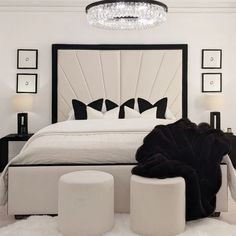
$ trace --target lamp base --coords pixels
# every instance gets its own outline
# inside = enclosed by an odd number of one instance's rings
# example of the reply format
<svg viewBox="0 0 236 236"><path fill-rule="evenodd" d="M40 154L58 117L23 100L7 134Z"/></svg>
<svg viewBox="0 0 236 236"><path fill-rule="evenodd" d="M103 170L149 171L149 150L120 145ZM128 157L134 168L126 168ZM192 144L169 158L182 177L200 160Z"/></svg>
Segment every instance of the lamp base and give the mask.
<svg viewBox="0 0 236 236"><path fill-rule="evenodd" d="M23 135L28 134L28 113L18 113L17 115L17 119L18 133L19 135Z"/></svg>
<svg viewBox="0 0 236 236"><path fill-rule="evenodd" d="M220 112L210 112L210 124L211 128L220 130L222 128L220 127L221 121Z"/></svg>

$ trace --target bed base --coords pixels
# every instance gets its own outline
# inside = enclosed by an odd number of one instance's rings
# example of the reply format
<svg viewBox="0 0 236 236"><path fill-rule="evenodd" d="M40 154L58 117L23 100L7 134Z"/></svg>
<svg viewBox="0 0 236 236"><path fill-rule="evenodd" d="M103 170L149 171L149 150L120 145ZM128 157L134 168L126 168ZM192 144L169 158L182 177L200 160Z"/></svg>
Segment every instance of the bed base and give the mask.
<svg viewBox="0 0 236 236"><path fill-rule="evenodd" d="M210 216L216 218L220 217L221 213L222 212L215 212Z"/></svg>
<svg viewBox="0 0 236 236"><path fill-rule="evenodd" d="M115 213L129 213L130 203L129 205L130 195L130 184L131 170L135 165L76 165L72 166L9 166L8 187L8 215L14 215L18 218L23 216L32 215L57 215L58 187L58 179L64 174L75 171L90 170L95 170L108 172L114 176L115 198ZM227 173L227 165L221 165L222 173L222 186L217 195L217 201L216 212L223 212L228 211L228 196Z"/></svg>
<svg viewBox="0 0 236 236"><path fill-rule="evenodd" d="M31 216L42 216L42 214L38 215L14 215L14 218L17 220L21 220L26 219ZM56 214L53 214L49 215L47 213L47 216L55 217L59 215Z"/></svg>

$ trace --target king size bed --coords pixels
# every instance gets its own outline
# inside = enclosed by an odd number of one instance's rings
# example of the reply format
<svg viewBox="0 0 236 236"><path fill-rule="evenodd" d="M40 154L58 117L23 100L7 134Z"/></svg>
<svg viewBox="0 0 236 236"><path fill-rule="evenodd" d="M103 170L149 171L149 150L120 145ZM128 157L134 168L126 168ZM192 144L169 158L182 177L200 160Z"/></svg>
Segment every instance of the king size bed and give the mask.
<svg viewBox="0 0 236 236"><path fill-rule="evenodd" d="M36 133L27 143L21 152L9 165L4 172L4 176L1 181L1 203L8 201L8 215L57 214L57 187L60 176L66 173L78 170L100 170L111 173L115 180L115 211L122 213L129 212L129 184L132 168L136 165L135 154L137 149L142 143L144 137L158 124L169 124L183 117L187 118L187 74L188 56L187 45L61 45L57 44L52 46L52 124ZM227 195L227 168L222 164L222 186L217 196L217 212L227 211L228 206ZM161 115L161 105L165 101L165 113ZM142 109L142 114L136 111ZM80 112L76 114L77 107Z"/></svg>

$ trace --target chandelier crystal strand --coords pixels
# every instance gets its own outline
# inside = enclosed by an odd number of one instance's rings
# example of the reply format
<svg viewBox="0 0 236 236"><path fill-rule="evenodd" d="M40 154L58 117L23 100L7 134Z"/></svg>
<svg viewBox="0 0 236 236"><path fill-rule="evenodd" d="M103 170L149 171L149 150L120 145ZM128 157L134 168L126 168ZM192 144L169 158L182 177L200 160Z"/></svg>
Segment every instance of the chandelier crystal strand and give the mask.
<svg viewBox="0 0 236 236"><path fill-rule="evenodd" d="M138 1L140 0L131 1L125 0L121 1L117 0L105 0L89 4L86 8L87 17L89 24L100 28L111 29L143 29L153 27L158 25L166 21L168 9L166 5L160 2L155 1L151 0L146 1L144 0Z"/></svg>

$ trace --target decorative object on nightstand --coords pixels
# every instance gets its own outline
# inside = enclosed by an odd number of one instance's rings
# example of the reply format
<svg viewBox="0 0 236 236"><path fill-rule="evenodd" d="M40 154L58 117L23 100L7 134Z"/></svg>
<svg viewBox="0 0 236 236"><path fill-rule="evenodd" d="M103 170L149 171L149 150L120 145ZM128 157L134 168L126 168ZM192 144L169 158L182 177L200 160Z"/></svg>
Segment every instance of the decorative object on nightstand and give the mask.
<svg viewBox="0 0 236 236"><path fill-rule="evenodd" d="M32 108L33 99L32 96L28 95L15 95L13 99L13 104L14 106L16 111L21 112L17 114L17 125L18 135L24 135L28 134L28 113L24 112L26 111L30 111Z"/></svg>
<svg viewBox="0 0 236 236"><path fill-rule="evenodd" d="M213 94L215 95L207 94L209 95L205 95L205 97L204 97L206 109L211 111L210 114L210 126L213 128L217 129L221 129L221 118L220 113L219 111L215 111L221 109L224 103L224 98L222 94Z"/></svg>
<svg viewBox="0 0 236 236"><path fill-rule="evenodd" d="M8 152L9 148L8 147L8 143L11 141L27 141L34 135L32 134L26 134L22 135L16 134L10 134L0 139L0 172L3 170L8 163Z"/></svg>

